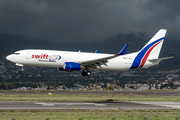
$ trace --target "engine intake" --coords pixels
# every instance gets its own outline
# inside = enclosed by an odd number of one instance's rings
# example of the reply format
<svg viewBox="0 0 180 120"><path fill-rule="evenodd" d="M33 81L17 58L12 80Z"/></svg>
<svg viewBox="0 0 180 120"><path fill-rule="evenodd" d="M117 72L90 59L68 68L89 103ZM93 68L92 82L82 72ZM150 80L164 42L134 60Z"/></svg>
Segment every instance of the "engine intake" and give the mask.
<svg viewBox="0 0 180 120"><path fill-rule="evenodd" d="M81 68L81 64L80 63L70 62L65 62L63 65L63 69L66 70L80 70Z"/></svg>

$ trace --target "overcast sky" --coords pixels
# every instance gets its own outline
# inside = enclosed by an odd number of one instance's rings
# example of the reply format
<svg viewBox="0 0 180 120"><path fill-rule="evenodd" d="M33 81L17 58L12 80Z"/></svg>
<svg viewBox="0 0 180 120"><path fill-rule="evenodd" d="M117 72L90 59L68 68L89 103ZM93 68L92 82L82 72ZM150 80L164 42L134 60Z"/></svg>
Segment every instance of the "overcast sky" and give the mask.
<svg viewBox="0 0 180 120"><path fill-rule="evenodd" d="M20 35L28 37L35 39L39 39L53 41L60 43L64 41L68 42L87 41L100 41L109 36L114 35L118 33L124 33L126 34L134 32L141 32L146 34L150 36L154 35L160 28L164 28L168 29L168 37L175 38L179 38L180 24L180 0L0 0L0 33L4 33L16 35Z"/></svg>

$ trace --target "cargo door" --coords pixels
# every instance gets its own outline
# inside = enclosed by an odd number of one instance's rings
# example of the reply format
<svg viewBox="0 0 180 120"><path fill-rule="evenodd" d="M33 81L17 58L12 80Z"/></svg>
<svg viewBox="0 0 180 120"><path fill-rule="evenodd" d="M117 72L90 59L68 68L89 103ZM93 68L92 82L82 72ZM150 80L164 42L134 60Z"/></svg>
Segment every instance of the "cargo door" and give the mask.
<svg viewBox="0 0 180 120"><path fill-rule="evenodd" d="M26 51L26 59L30 59L30 51Z"/></svg>

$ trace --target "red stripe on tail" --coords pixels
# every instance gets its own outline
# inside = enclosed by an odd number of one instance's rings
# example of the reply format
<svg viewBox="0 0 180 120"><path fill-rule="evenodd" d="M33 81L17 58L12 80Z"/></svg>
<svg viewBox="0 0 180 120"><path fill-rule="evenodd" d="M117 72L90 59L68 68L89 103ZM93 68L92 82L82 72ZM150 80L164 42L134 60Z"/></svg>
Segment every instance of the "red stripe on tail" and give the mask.
<svg viewBox="0 0 180 120"><path fill-rule="evenodd" d="M144 65L149 55L155 46L156 46L161 42L163 41L159 41L159 42L152 46L146 53L142 60L140 65L138 69L142 68Z"/></svg>

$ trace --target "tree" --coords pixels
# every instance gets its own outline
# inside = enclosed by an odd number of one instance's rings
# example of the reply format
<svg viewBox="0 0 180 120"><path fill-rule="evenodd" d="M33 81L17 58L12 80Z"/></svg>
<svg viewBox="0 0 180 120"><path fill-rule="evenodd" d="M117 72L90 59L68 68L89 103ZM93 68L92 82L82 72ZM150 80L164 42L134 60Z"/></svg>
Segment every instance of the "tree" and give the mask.
<svg viewBox="0 0 180 120"><path fill-rule="evenodd" d="M170 82L169 85L171 88L171 90L174 85L173 82Z"/></svg>
<svg viewBox="0 0 180 120"><path fill-rule="evenodd" d="M5 81L3 81L0 85L0 89L6 90Z"/></svg>
<svg viewBox="0 0 180 120"><path fill-rule="evenodd" d="M110 86L106 87L106 90L114 90L114 87L113 86Z"/></svg>

